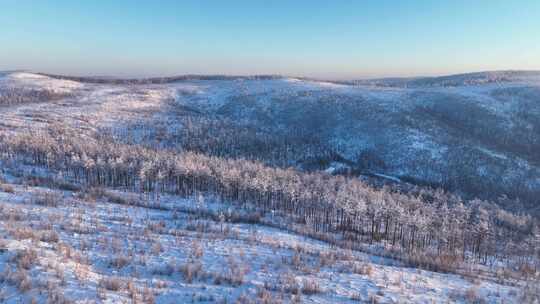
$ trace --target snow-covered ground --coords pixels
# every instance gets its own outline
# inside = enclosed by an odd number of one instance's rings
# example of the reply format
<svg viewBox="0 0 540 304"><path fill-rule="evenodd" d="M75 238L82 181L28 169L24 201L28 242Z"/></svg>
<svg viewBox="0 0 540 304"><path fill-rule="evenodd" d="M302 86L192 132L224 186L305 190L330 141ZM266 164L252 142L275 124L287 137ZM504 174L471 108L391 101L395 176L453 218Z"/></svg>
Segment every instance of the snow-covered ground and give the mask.
<svg viewBox="0 0 540 304"><path fill-rule="evenodd" d="M121 303L136 299L140 303L174 303L207 302L230 303L244 299L267 303L300 301L307 303L355 303L359 302L394 303L471 303L476 300L492 303L509 303L517 301L520 289L490 280L468 279L457 275L437 273L401 266L399 262L340 248L283 230L259 224L231 223L218 215L232 212L230 206L204 200L200 198L184 199L170 196L157 198L106 190L85 192L63 191L16 184L3 184L0 194L0 257L1 289L0 298L3 303L18 303L34 300L39 302L62 295L79 303L89 303L98 299L103 303ZM219 216L215 217L202 216L209 212Z"/></svg>
<svg viewBox="0 0 540 304"><path fill-rule="evenodd" d="M230 222L226 220L231 213L249 212L207 197L183 198L169 196L153 197L104 189L73 191L43 188L27 179L6 174L0 177L0 243L0 303L40 302L62 303L62 297L82 303L153 303L217 302L222 303L285 303L299 301L309 303L516 303L520 297L520 288L491 275L486 278L475 278L408 268L398 261L337 247L280 227L273 217L257 223ZM312 100L335 101L334 96L344 97L370 108L383 107L390 113L406 113L425 100L408 100L412 92L404 88L389 88L373 86L355 86L288 78L264 80L185 81L171 84L141 85L90 84L52 78L29 73L17 72L0 76L0 88L29 88L70 94L65 98L48 102L0 106L0 131L15 132L61 127L75 129L82 135L92 136L105 129L116 130L134 124L142 125L141 132L152 127L183 128L170 113L171 105L189 106L202 113L212 113L239 97L254 96L253 101L261 109L269 109L273 102ZM396 142L404 149L388 152L400 155L403 165L413 157L422 154L438 162L444 158L448 148L424 130L400 128ZM349 125L334 130L329 141L346 158L353 159L365 147L375 147L372 140L384 132L377 130L365 136ZM473 99L495 113L507 113L512 105L498 103L491 93L503 85L498 83L454 88L427 88L421 93L453 93ZM382 178L400 182L400 176L412 173L398 163L395 172L374 172ZM510 156L479 145L474 150L496 160L509 161ZM328 168L328 174L349 167L343 163L333 161ZM503 84L509 88L523 84ZM382 125L385 117L376 117ZM156 130L148 130L154 137Z"/></svg>
<svg viewBox="0 0 540 304"><path fill-rule="evenodd" d="M507 79L503 82L444 87L416 87L412 89L400 87L383 87L371 85L346 85L327 82L289 78L265 80L192 80L166 84L144 85L122 85L82 83L69 80L62 80L25 72L14 72L0 76L0 90L11 88L45 90L69 94L66 98L45 102L0 107L0 130L27 130L50 127L59 124L73 128L83 133L109 129L123 134L128 133L135 138L173 136L184 127L175 112L179 106L192 109L196 117L207 116L209 120L227 118L240 128L256 125L258 131L287 133L303 125L313 126L317 133L314 137L333 153L354 163L363 152L375 149L385 165L376 170L382 174L399 177L408 176L423 180L425 170L433 170L434 179L425 182L441 182L441 175L449 169L445 165L446 159L455 158L473 161L481 156L490 158L505 171L487 172L495 178L501 176L516 183L532 174L531 185L540 177L540 170L522 153L515 153L512 147L530 145L534 140L523 134L521 141L529 138L528 142L502 143L510 147L503 150L487 145L493 139L477 140L484 133L504 131L504 137L514 138L509 135L516 122L516 110L522 109L540 86L540 80L527 74L522 77L512 72L489 75L486 79ZM478 124L476 133L461 130L459 120L456 127L438 116L415 116L426 108L438 115L451 115L453 111L464 111L465 116L470 109L448 107L436 112L450 100L458 100L456 107L470 106L482 116L469 118L474 122L490 121L493 125ZM456 142L456 136L467 138L474 134L467 144L470 148L465 155ZM527 132L535 126L522 126L521 132ZM456 79L467 80L466 76L458 75ZM321 113L316 112L319 107L325 107ZM481 76L474 74L470 79L476 79ZM310 122L314 115L318 121ZM291 160L291 165L300 160ZM461 126L467 130L471 126ZM323 115L329 116L326 122Z"/></svg>

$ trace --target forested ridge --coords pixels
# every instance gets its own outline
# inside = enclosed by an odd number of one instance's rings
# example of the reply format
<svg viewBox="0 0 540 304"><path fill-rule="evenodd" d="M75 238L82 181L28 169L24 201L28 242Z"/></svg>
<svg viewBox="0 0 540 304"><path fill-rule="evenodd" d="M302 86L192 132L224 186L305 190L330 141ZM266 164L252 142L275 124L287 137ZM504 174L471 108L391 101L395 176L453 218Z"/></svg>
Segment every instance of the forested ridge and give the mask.
<svg viewBox="0 0 540 304"><path fill-rule="evenodd" d="M220 75L184 75L164 77L140 78L134 78L130 79L109 77L90 77L88 76L82 77L41 73L41 75L61 80L70 80L84 83L107 84L121 85L130 84L161 84L178 82L182 81L199 80L266 80L283 78L283 76L275 75L262 75L242 76Z"/></svg>

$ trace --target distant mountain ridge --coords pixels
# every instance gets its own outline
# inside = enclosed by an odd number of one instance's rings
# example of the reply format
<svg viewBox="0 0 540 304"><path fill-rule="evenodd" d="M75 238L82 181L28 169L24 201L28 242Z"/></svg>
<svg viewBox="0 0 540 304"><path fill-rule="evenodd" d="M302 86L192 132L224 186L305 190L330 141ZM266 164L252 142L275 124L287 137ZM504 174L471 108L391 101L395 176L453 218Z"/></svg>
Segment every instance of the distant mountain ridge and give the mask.
<svg viewBox="0 0 540 304"><path fill-rule="evenodd" d="M381 87L413 88L428 87L450 87L466 85L475 85L493 83L501 83L517 81L526 81L530 79L540 79L540 71L532 70L503 70L499 71L488 71L446 75L440 76L398 77L391 77L367 79L343 80L339 81L322 79L307 77L292 77L292 78L305 81L321 81L338 84L347 85L365 85ZM289 76L274 74L238 75L214 74L192 74L158 77L136 78L125 78L110 76L75 76L37 72L36 74L62 80L69 80L87 83L116 84L159 84L172 83L182 81L207 80L272 80L290 78ZM19 71L0 71L0 75L7 74Z"/></svg>
<svg viewBox="0 0 540 304"><path fill-rule="evenodd" d="M101 76L72 76L52 74L42 73L36 73L36 74L49 77L56 79L76 81L86 83L109 84L161 84L172 83L182 81L209 80L268 80L284 78L283 76L277 75L260 75L246 76L224 75L198 75L194 74L174 76L164 77L136 78L120 78Z"/></svg>
<svg viewBox="0 0 540 304"><path fill-rule="evenodd" d="M490 71L448 75L443 76L425 77L397 78L386 78L348 81L342 82L344 83L358 85L369 85L387 87L407 87L411 88L424 87L447 87L467 85L475 85L493 83L497 83L528 80L530 78L540 78L540 71L527 71L508 70L504 71Z"/></svg>

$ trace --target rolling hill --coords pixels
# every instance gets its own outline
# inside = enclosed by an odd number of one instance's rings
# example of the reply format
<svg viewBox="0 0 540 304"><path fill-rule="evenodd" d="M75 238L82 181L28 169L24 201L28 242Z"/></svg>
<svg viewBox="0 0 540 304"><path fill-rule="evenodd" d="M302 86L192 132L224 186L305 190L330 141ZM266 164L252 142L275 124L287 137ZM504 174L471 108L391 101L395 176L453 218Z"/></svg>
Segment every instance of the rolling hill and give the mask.
<svg viewBox="0 0 540 304"><path fill-rule="evenodd" d="M498 303L539 301L540 205L540 83L540 72L503 71L408 79L385 79L339 82L276 76L185 76L144 79L60 76L17 71L0 74L0 302L70 303L74 302L139 303L213 302L224 303L359 303Z"/></svg>

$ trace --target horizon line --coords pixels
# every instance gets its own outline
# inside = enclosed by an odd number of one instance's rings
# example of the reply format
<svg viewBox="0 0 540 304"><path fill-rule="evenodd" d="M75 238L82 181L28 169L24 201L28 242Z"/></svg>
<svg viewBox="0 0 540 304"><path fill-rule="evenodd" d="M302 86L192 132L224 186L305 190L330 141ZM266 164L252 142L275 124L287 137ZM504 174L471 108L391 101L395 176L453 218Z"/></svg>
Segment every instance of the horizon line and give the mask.
<svg viewBox="0 0 540 304"><path fill-rule="evenodd" d="M455 73L445 73L429 75L424 74L407 76L396 76L364 77L330 78L281 74L271 73L266 73L246 74L240 73L236 74L214 73L194 73L172 74L157 76L126 76L85 74L51 73L24 69L10 69L6 70L0 70L0 73L26 73L40 75L50 77L79 78L111 80L146 80L167 78L196 77L216 77L239 78L260 78L264 77L285 78L290 78L304 80L333 81L345 81L368 80L399 79L411 79L434 78L466 75L488 73L532 73L536 72L540 73L540 69L502 69L471 71Z"/></svg>

